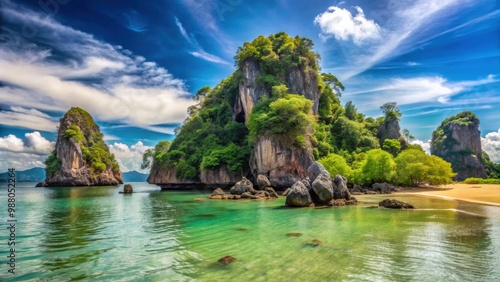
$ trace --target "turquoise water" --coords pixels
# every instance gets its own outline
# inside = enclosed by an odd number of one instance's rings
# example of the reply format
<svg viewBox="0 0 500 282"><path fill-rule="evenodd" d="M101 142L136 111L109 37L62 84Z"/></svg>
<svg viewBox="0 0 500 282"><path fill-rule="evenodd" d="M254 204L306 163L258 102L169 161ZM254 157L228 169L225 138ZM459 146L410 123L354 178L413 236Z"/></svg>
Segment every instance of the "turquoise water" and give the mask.
<svg viewBox="0 0 500 282"><path fill-rule="evenodd" d="M496 207L409 195L389 195L394 198L413 203L419 210L399 211L366 208L387 197L387 195L359 196L360 205L337 208L283 209L284 198L272 201L241 200L237 201L208 200L203 192L161 192L158 187L144 183L132 183L137 193L130 195L119 194L123 187L65 188L43 188L19 187L23 183L18 183L16 216L18 220L16 234L17 275L8 274L5 262L7 254L6 191L4 183L0 192L0 230L1 281L68 281L73 280L96 281L344 281L500 281L500 207ZM235 257L236 261L226 266L218 265L216 261L227 254ZM286 236L291 232L299 232L302 236Z"/></svg>

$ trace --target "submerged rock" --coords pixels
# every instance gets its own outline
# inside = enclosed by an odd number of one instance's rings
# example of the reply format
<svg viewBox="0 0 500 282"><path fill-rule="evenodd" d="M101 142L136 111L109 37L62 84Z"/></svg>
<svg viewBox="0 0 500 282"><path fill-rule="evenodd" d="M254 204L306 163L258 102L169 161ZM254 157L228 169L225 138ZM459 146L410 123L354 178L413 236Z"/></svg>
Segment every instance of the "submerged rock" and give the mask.
<svg viewBox="0 0 500 282"><path fill-rule="evenodd" d="M379 201L379 206L382 207L394 209L414 209L414 206L411 204L400 201L393 199L386 199L380 202Z"/></svg>
<svg viewBox="0 0 500 282"><path fill-rule="evenodd" d="M124 189L123 193L127 194L129 193L133 193L133 188L131 184L126 184L124 185Z"/></svg>
<svg viewBox="0 0 500 282"><path fill-rule="evenodd" d="M289 232L291 233L287 233L286 236L293 237L298 237L302 236L302 233L296 232Z"/></svg>
<svg viewBox="0 0 500 282"><path fill-rule="evenodd" d="M234 257L227 255L229 256L225 256L219 259L218 260L217 262L224 265L227 265L235 261L236 259Z"/></svg>
<svg viewBox="0 0 500 282"><path fill-rule="evenodd" d="M301 181L297 181L291 188L290 192L287 196L285 204L288 207L308 207L312 205L312 200L310 195L306 187Z"/></svg>

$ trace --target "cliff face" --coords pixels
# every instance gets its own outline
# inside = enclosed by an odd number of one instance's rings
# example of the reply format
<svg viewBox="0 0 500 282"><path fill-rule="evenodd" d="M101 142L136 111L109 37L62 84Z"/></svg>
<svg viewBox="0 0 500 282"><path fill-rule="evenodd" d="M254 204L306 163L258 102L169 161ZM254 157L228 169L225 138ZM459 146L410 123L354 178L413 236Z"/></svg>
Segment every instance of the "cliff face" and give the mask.
<svg viewBox="0 0 500 282"><path fill-rule="evenodd" d="M390 118L382 124L379 130L378 136L380 141L380 144L383 144L385 139L394 139L398 140L400 137L400 128L399 124L398 119L394 118Z"/></svg>
<svg viewBox="0 0 500 282"><path fill-rule="evenodd" d="M201 170L201 175L200 180L179 179L176 175L177 171L175 168L164 168L159 165L154 166L151 170L147 182L151 184L160 184L161 187L166 189L179 188L186 188L201 185L206 185L210 187L217 188L217 187L228 188L232 186L248 174L244 172L237 173L233 173L226 168L228 167L224 164L219 167L212 169Z"/></svg>
<svg viewBox="0 0 500 282"><path fill-rule="evenodd" d="M243 78L239 83L239 93L236 102L234 106L233 115L234 120L241 122L248 121L249 115L251 114L252 110L255 105L260 99L262 95L266 93L265 89L257 83L257 78L260 74L260 69L259 64L255 59L250 59L245 61L242 68Z"/></svg>
<svg viewBox="0 0 500 282"><path fill-rule="evenodd" d="M452 164L453 171L458 173L454 180L461 181L469 177L477 177L481 178L485 177L485 172L482 159L481 138L479 129L479 120L472 112L463 112L445 120L433 133L433 137L431 143L431 153L440 157Z"/></svg>
<svg viewBox="0 0 500 282"><path fill-rule="evenodd" d="M318 79L316 71L309 68L299 67L293 67L288 73L287 80L286 84L289 89L289 93L300 94L304 96L313 102L313 113L316 114L318 113L319 99Z"/></svg>
<svg viewBox="0 0 500 282"><path fill-rule="evenodd" d="M86 112L79 108L71 108L60 121L57 140L54 152L46 161L47 167L45 184L49 186L94 186L117 185L122 183L122 176L117 163L115 162L102 138L99 127L95 124L91 116ZM94 155L99 153L99 158Z"/></svg>
<svg viewBox="0 0 500 282"><path fill-rule="evenodd" d="M252 173L255 176L261 174L267 176L273 187L280 188L290 188L295 182L308 176L307 169L314 161L312 153L311 145L308 141L305 149L292 149L285 146L278 140L273 138L263 136L259 138L254 147L250 160L250 165Z"/></svg>

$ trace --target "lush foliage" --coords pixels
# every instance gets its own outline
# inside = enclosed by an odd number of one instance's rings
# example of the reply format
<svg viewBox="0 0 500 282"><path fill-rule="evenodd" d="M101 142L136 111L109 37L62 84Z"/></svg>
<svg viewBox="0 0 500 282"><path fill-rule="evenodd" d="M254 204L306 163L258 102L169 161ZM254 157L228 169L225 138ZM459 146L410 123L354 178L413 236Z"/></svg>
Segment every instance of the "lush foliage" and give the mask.
<svg viewBox="0 0 500 282"><path fill-rule="evenodd" d="M81 142L85 140L85 138L83 134L78 125L74 124L71 124L65 132L64 131L63 137L67 138L71 138L73 141L77 142Z"/></svg>
<svg viewBox="0 0 500 282"><path fill-rule="evenodd" d="M496 178L483 179L481 178L468 178L464 180L463 183L468 184L500 184L500 179Z"/></svg>
<svg viewBox="0 0 500 282"><path fill-rule="evenodd" d="M247 166L250 153L250 148L248 144L248 130L244 124L233 121L232 112L233 106L238 90L238 83L242 72L236 71L233 75L223 81L212 89L204 87L197 92L195 99L199 103L189 109L189 116L182 127L176 130L177 135L169 147L165 143L156 145L154 152L148 152L143 158L143 165L161 166L176 169L176 176L180 179L199 179L201 170L215 167L225 163L230 171L235 172L242 170Z"/></svg>
<svg viewBox="0 0 500 282"><path fill-rule="evenodd" d="M147 149L143 155L143 159L141 165L141 169L151 168L155 164L165 163L167 155L171 145L171 141L161 141L152 149Z"/></svg>
<svg viewBox="0 0 500 282"><path fill-rule="evenodd" d="M60 170L62 165L61 161L57 158L55 149L48 157L45 161L46 169L46 173L47 177L52 176L53 176L54 173Z"/></svg>
<svg viewBox="0 0 500 282"><path fill-rule="evenodd" d="M250 141L253 142L260 136L274 136L278 138L286 144L295 146L301 148L305 146L307 136L311 136L315 125L315 121L311 113L312 102L303 96L291 94L282 94L283 91L279 91L273 87L274 93L279 93L283 98L262 99L255 108L250 116L249 123Z"/></svg>
<svg viewBox="0 0 500 282"><path fill-rule="evenodd" d="M451 183L452 179L455 175L452 170L451 164L436 156L430 156L421 150L417 149L409 149L401 152L395 159L397 169L396 182L403 185L417 187L425 183L432 185L442 185Z"/></svg>
<svg viewBox="0 0 500 282"><path fill-rule="evenodd" d="M493 163L487 153L483 151L482 154L483 165L484 165L486 176L487 178L491 178L495 179L500 178L500 164L497 164Z"/></svg>
<svg viewBox="0 0 500 282"><path fill-rule="evenodd" d="M336 154L329 154L329 155L317 161L322 164L332 177L338 174L339 174L345 177L350 181L351 181L353 173L352 169L351 168L347 163L345 159L341 156Z"/></svg>
<svg viewBox="0 0 500 282"><path fill-rule="evenodd" d="M385 139L383 143L382 149L390 153L395 157L398 155L401 150L401 144L398 140L394 139Z"/></svg>
<svg viewBox="0 0 500 282"><path fill-rule="evenodd" d="M380 149L372 149L366 153L366 158L361 162L360 167L354 171L354 182L358 184L362 184L369 185L375 183L387 182L391 182L395 176L395 172L396 166L393 156L389 153Z"/></svg>

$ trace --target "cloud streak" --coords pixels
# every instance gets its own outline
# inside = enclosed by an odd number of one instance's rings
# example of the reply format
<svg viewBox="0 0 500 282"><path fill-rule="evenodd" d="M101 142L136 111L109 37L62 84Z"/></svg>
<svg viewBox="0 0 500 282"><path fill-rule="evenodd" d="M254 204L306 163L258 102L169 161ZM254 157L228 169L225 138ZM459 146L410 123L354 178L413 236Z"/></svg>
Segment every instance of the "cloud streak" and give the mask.
<svg viewBox="0 0 500 282"><path fill-rule="evenodd" d="M179 31L181 34L191 46L192 48L196 50L197 51L194 51L188 52L192 55L198 58L200 58L207 61L220 64L226 64L230 65L231 64L227 61L215 55L207 53L201 46L193 35L189 35L177 17L174 17L176 24L179 29Z"/></svg>
<svg viewBox="0 0 500 282"><path fill-rule="evenodd" d="M7 1L0 9L5 25L0 46L0 85L0 101L6 101L14 107L0 111L0 123L38 130L55 131L56 122L49 116L43 115L42 111L66 112L71 106L78 106L88 110L97 120L119 122L123 124L144 128L158 124L171 123L181 123L187 115L187 109L193 102L182 81L173 77L166 69L119 46L114 46L96 39L91 35L63 25L51 18ZM39 32L34 38L27 38L13 26L35 26Z"/></svg>

